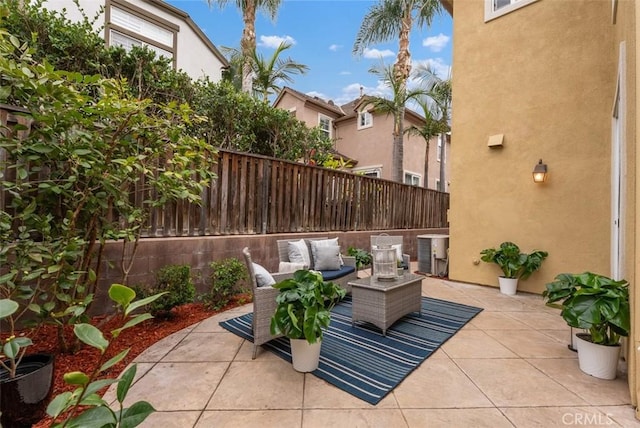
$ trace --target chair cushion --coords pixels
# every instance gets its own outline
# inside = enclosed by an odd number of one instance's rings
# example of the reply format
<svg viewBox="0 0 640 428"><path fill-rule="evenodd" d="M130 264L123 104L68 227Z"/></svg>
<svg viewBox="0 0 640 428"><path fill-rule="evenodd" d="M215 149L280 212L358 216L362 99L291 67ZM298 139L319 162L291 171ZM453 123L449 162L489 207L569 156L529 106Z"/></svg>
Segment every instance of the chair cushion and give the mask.
<svg viewBox="0 0 640 428"><path fill-rule="evenodd" d="M280 261L278 272L282 273L289 272L294 272L301 269L305 269L309 267L303 263L281 262Z"/></svg>
<svg viewBox="0 0 640 428"><path fill-rule="evenodd" d="M257 287L271 286L277 283L276 282L272 275L262 266L253 262L253 268L256 279Z"/></svg>
<svg viewBox="0 0 640 428"><path fill-rule="evenodd" d="M355 272L355 267L352 266L342 265L339 270L330 270L320 271L323 277L323 281L331 281L340 278L353 272Z"/></svg>
<svg viewBox="0 0 640 428"><path fill-rule="evenodd" d="M315 248L314 253L314 269L319 271L328 270L339 270L341 266L340 253L340 248L337 246L320 246Z"/></svg>
<svg viewBox="0 0 640 428"><path fill-rule="evenodd" d="M288 252L289 262L294 263L301 263L308 267L311 266L311 259L307 245L303 239L296 241L292 241L288 242Z"/></svg>
<svg viewBox="0 0 640 428"><path fill-rule="evenodd" d="M316 267L317 249L321 247L333 247L338 246L339 248L338 238L334 238L330 239L312 240L310 242L312 260L313 262L313 269L318 270L323 270ZM344 264L341 256L339 255L340 265Z"/></svg>

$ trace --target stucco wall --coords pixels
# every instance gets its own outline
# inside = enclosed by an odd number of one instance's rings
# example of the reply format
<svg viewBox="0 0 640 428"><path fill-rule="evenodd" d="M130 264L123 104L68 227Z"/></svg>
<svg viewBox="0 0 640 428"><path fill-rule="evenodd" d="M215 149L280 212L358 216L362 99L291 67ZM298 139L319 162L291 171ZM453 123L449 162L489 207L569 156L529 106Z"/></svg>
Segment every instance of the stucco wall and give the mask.
<svg viewBox="0 0 640 428"><path fill-rule="evenodd" d="M611 2L549 0L539 1L489 22L484 22L484 1L454 1L453 99L452 144L451 148L450 275L452 279L497 286L498 266L477 262L482 249L499 245L503 240L515 241L526 253L537 248L551 253L540 271L519 285L520 290L542 292L545 283L561 272L579 272L587 270L608 274L610 267L611 114L615 87L617 53L612 49ZM540 157L548 165L549 175L546 184L533 184L531 173ZM487 148L488 137L496 134L505 134L502 148Z"/></svg>

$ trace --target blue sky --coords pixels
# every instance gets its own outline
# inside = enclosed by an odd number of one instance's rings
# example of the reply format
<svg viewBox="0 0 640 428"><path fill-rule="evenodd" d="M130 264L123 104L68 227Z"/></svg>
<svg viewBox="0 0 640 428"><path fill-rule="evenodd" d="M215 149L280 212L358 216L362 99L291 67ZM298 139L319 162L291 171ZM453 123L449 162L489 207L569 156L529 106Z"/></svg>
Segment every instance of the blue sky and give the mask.
<svg viewBox="0 0 640 428"><path fill-rule="evenodd" d="M386 65L394 64L397 51L397 40L373 46L359 58L352 54L353 44L363 18L375 1L369 0L283 0L276 19L272 21L259 12L256 18L256 35L259 53L268 58L281 41L285 40L294 45L282 54L310 68L306 75L296 75L291 87L306 94L343 104L358 97L361 85L367 95L384 95L385 91L374 74L369 73L369 69L380 64L382 59ZM205 0L165 0L169 3L188 13L217 47L225 46L239 48L243 25L241 13L233 0L229 1L223 10L216 6L209 8ZM441 15L435 17L431 28L413 29L410 42L413 63L427 63L443 77L447 77L451 63L452 19L444 10Z"/></svg>

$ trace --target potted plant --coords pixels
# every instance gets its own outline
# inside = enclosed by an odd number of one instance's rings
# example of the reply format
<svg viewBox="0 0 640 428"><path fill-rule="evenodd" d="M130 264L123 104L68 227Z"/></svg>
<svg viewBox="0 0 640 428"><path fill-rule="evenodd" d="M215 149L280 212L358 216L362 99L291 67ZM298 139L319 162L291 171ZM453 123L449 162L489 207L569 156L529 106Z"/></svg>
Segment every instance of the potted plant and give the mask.
<svg viewBox="0 0 640 428"><path fill-rule="evenodd" d="M481 260L488 263L495 263L501 268L503 275L499 277L500 290L502 294L512 295L516 294L518 279L526 279L534 272L540 269L542 263L548 255L546 251L536 250L529 254L521 253L520 249L515 243L506 241L502 243L499 248L489 248L481 251Z"/></svg>
<svg viewBox="0 0 640 428"><path fill-rule="evenodd" d="M328 328L330 321L330 310L346 295L346 290L332 282L325 282L319 272L307 270L299 270L294 273L293 278L286 279L272 286L280 290L276 299L277 305L275 313L272 317L270 329L273 335L283 335L291 340L292 363L295 370L302 372L309 372L317 369L319 362L320 348L324 329Z"/></svg>
<svg viewBox="0 0 640 428"><path fill-rule="evenodd" d="M588 330L588 333L576 333L579 365L583 372L602 379L615 379L620 350L620 338L628 336L630 328L630 312L628 284L626 280L616 280L590 272L579 274L562 273L556 276L554 281L547 284L543 296L548 299L547 305L561 309L561 315L568 325L575 328Z"/></svg>
<svg viewBox="0 0 640 428"><path fill-rule="evenodd" d="M356 263L356 269L359 270L363 269L371 265L372 261L372 254L363 249L353 247L349 247L347 251L347 255L355 257Z"/></svg>
<svg viewBox="0 0 640 428"><path fill-rule="evenodd" d="M27 347L33 343L29 337L17 335L15 328L15 322L14 317L19 308L19 304L11 299L0 299L0 322L5 322L8 327L8 336L5 340L0 351L0 411L0 425L6 427L29 426L42 418L45 414L46 407L52 390L54 358L52 354L39 354L25 355Z"/></svg>

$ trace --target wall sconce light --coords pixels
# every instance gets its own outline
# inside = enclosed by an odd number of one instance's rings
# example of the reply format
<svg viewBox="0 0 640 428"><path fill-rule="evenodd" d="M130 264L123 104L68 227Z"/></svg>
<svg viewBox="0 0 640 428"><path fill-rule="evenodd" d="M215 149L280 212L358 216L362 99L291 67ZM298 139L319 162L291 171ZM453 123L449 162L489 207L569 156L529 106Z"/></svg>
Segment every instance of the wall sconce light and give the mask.
<svg viewBox="0 0 640 428"><path fill-rule="evenodd" d="M547 165L542 162L541 158L538 163L538 164L535 165L533 172L533 181L536 183L541 183L545 181L547 176Z"/></svg>

